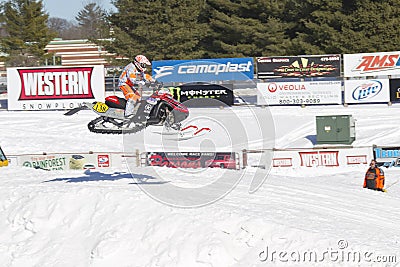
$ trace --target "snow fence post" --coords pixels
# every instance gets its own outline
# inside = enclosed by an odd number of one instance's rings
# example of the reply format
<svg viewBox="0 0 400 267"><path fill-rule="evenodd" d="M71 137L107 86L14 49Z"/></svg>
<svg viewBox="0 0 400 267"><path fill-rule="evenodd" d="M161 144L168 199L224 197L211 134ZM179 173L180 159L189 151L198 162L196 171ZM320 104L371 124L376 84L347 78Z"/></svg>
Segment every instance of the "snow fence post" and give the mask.
<svg viewBox="0 0 400 267"><path fill-rule="evenodd" d="M248 157L247 159L247 150L245 149L242 150L242 156L243 154L242 159L243 163L243 167L242 167L243 169L247 167L248 162L247 161Z"/></svg>
<svg viewBox="0 0 400 267"><path fill-rule="evenodd" d="M135 153L136 159L136 166L139 167L140 167L140 153L139 149L136 149Z"/></svg>

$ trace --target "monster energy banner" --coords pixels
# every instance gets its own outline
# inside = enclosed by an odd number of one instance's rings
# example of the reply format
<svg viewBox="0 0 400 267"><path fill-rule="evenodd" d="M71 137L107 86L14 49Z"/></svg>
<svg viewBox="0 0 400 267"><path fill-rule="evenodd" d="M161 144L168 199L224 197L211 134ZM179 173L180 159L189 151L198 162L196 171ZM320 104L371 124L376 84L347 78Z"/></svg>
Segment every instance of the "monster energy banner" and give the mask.
<svg viewBox="0 0 400 267"><path fill-rule="evenodd" d="M277 78L281 77L290 78L319 77L336 77L340 76L341 57L338 53L333 55L306 56L268 57L257 57L257 77L260 79Z"/></svg>
<svg viewBox="0 0 400 267"><path fill-rule="evenodd" d="M190 106L200 107L209 106L220 106L221 102L227 105L232 106L234 102L234 97L232 89L227 87L215 84L187 84L177 87L169 87L171 93L175 99L182 103L186 102L185 105ZM216 101L212 101L209 99L218 100ZM188 101L193 100L195 101Z"/></svg>

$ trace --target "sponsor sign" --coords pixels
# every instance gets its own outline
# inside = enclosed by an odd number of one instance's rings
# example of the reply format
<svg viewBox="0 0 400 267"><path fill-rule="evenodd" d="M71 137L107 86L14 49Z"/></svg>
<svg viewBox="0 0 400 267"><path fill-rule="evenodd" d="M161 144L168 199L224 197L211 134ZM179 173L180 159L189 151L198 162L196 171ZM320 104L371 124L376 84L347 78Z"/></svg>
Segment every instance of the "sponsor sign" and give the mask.
<svg viewBox="0 0 400 267"><path fill-rule="evenodd" d="M370 80L345 80L344 83L345 91L344 95L345 99L345 103L377 103L388 102L390 101L389 86L389 79L372 79Z"/></svg>
<svg viewBox="0 0 400 267"><path fill-rule="evenodd" d="M358 155L356 156L346 156L347 161L347 165L360 164L367 164L367 155Z"/></svg>
<svg viewBox="0 0 400 267"><path fill-rule="evenodd" d="M346 166L353 167L357 167L360 165L367 165L373 157L373 151L372 147L355 147L337 148L331 147L330 149L320 148L311 149L275 149L273 152L272 162L268 161L262 162L267 169L271 163L273 168L289 167L293 169L302 168L309 168L313 167L318 168L334 168ZM255 162L259 161L260 154L252 152L247 154L247 161L250 162L254 161Z"/></svg>
<svg viewBox="0 0 400 267"><path fill-rule="evenodd" d="M267 57L259 57L256 59L257 63L257 77L260 79L276 78L280 77L293 78L316 77L339 77L341 73L341 58L339 54L332 55L309 56Z"/></svg>
<svg viewBox="0 0 400 267"><path fill-rule="evenodd" d="M102 155L98 155L97 158L98 167L110 167L110 158L108 154L100 154Z"/></svg>
<svg viewBox="0 0 400 267"><path fill-rule="evenodd" d="M80 106L82 102L88 101L92 102L95 100L104 101L105 92L104 85L104 66L89 66L85 67L50 67L28 68L8 68L7 73L8 81L7 85L8 95L8 110L46 110L69 109Z"/></svg>
<svg viewBox="0 0 400 267"><path fill-rule="evenodd" d="M24 167L28 167L32 168L48 170L64 170L68 169L68 158L62 155L41 155L39 156L26 156L22 157L20 161Z"/></svg>
<svg viewBox="0 0 400 267"><path fill-rule="evenodd" d="M175 168L195 168L218 167L229 168L236 169L236 157L235 153L226 152L147 152L147 166L158 166L163 167L163 166Z"/></svg>
<svg viewBox="0 0 400 267"><path fill-rule="evenodd" d="M312 167L317 167L322 166L331 167L335 167L339 166L338 156L339 152L337 151L314 151L312 152L299 152L300 157L301 161L301 165L299 166Z"/></svg>
<svg viewBox="0 0 400 267"><path fill-rule="evenodd" d="M400 79L391 79L389 80L390 88L390 101L396 103L400 102Z"/></svg>
<svg viewBox="0 0 400 267"><path fill-rule="evenodd" d="M253 79L254 75L254 67L252 58L224 58L220 59L210 59L188 60L174 60L152 61L152 76L157 80L161 82L203 82L216 81L239 80L244 80Z"/></svg>
<svg viewBox="0 0 400 267"><path fill-rule="evenodd" d="M374 158L400 158L400 147L375 147L373 151L374 151Z"/></svg>
<svg viewBox="0 0 400 267"><path fill-rule="evenodd" d="M396 75L400 74L400 54L399 50L394 52L367 53L357 54L343 54L344 76L347 77L367 76L388 75Z"/></svg>
<svg viewBox="0 0 400 267"><path fill-rule="evenodd" d="M201 99L205 100L210 99L219 100L227 105L232 106L234 102L234 98L233 91L226 87L220 85L212 84L189 84L176 87L170 87L169 89L173 97L178 101L182 103L189 100L194 99ZM202 101L197 103L201 106L209 104L214 104L212 105L218 104L218 102L212 101ZM194 105L198 102L193 102Z"/></svg>
<svg viewBox="0 0 400 267"><path fill-rule="evenodd" d="M292 158L273 158L273 167L289 167L293 166L292 162Z"/></svg>
<svg viewBox="0 0 400 267"><path fill-rule="evenodd" d="M257 105L299 105L306 104L304 105L323 104L342 104L341 87L341 81L319 81L317 82L280 82L258 83L257 86L258 93L257 98Z"/></svg>
<svg viewBox="0 0 400 267"><path fill-rule="evenodd" d="M90 154L85 153L81 154L60 154L38 155L29 155L17 156L16 159L18 159L18 165L26 167L48 170L80 170L102 168L106 168L111 167L111 155L103 153L104 154Z"/></svg>

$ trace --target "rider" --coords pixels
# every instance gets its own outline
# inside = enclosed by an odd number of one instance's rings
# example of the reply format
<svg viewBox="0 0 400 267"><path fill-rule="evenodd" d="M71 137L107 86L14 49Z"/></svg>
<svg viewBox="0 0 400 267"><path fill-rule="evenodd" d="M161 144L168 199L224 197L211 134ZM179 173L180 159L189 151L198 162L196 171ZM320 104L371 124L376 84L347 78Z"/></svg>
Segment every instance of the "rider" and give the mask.
<svg viewBox="0 0 400 267"><path fill-rule="evenodd" d="M135 88L134 84L141 84L143 85L147 82L153 81L152 77L148 74L146 74L146 67L151 65L150 61L143 55L137 55L132 62L125 66L119 78L119 88L123 93L127 101L125 111L125 116L129 116L133 114L135 109L137 110L139 105L141 96L139 91Z"/></svg>

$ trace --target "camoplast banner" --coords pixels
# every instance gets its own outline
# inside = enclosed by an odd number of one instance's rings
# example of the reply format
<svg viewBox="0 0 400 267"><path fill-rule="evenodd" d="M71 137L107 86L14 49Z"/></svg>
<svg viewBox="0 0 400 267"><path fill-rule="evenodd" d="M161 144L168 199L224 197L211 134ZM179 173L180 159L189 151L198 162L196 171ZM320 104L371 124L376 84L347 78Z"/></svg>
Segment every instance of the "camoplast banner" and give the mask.
<svg viewBox="0 0 400 267"><path fill-rule="evenodd" d="M215 167L232 169L236 169L238 165L236 153L226 152L147 152L147 166L156 166L163 167L163 166L175 168L200 168Z"/></svg>
<svg viewBox="0 0 400 267"><path fill-rule="evenodd" d="M372 76L383 75L396 75L400 74L400 50L395 52L386 52L372 53L350 54L344 54L343 56L344 76L347 77Z"/></svg>
<svg viewBox="0 0 400 267"><path fill-rule="evenodd" d="M173 97L178 101L184 103L189 100L194 99L200 99L204 101L191 102L191 106L197 106L218 105L218 101L206 101L209 99L217 100L222 102L231 107L234 103L234 99L233 90L229 88L220 85L214 84L188 84L175 87L170 87L169 89Z"/></svg>
<svg viewBox="0 0 400 267"><path fill-rule="evenodd" d="M389 80L390 88L390 101L394 103L399 103L400 101L400 79L391 79Z"/></svg>
<svg viewBox="0 0 400 267"><path fill-rule="evenodd" d="M280 82L258 83L257 88L258 92L257 97L257 105L299 105L306 104L304 105L325 104L342 104L341 87L341 81L319 81L317 82Z"/></svg>
<svg viewBox="0 0 400 267"><path fill-rule="evenodd" d="M304 56L291 56L283 57L285 56L273 57L257 57L257 78L262 79L284 77L293 78L316 77L339 77L341 72L341 58L339 54L332 55Z"/></svg>
<svg viewBox="0 0 400 267"><path fill-rule="evenodd" d="M8 81L7 85L8 89L8 110L47 110L70 109L77 107L83 102L87 101L92 102L95 100L100 101L104 101L105 94L104 75L104 66L98 66L72 67L49 67L27 68L8 68L7 73Z"/></svg>
<svg viewBox="0 0 400 267"><path fill-rule="evenodd" d="M224 58L220 59L210 59L188 60L174 60L152 61L152 76L157 80L161 82L203 82L216 81L239 80L244 80L253 79L254 75L254 67L252 58Z"/></svg>
<svg viewBox="0 0 400 267"><path fill-rule="evenodd" d="M370 80L344 80L344 86L345 90L344 91L345 103L382 103L390 101L389 86L389 79L372 79Z"/></svg>

